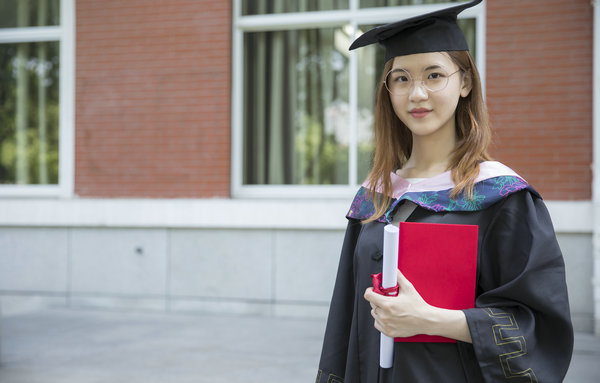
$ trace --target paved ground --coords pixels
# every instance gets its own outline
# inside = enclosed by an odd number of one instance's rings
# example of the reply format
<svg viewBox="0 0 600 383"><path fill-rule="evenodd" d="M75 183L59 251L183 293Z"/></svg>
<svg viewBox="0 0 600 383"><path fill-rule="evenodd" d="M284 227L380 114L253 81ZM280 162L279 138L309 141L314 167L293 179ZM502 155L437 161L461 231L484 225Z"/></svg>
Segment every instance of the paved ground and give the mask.
<svg viewBox="0 0 600 383"><path fill-rule="evenodd" d="M0 365L0 382L5 383L169 383L272 382L301 383L314 381L324 327L324 320L228 316L143 313L54 309L2 317ZM586 334L578 334L576 338L576 351L566 382L579 383L598 382L600 375L600 339Z"/></svg>

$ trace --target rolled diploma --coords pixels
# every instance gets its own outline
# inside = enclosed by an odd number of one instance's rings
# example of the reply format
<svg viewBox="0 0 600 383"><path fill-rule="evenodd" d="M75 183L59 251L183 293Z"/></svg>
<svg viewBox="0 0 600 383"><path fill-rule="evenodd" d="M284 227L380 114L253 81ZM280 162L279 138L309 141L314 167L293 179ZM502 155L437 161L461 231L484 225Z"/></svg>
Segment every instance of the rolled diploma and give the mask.
<svg viewBox="0 0 600 383"><path fill-rule="evenodd" d="M399 228L391 224L387 224L384 229L382 279L382 288L389 288L394 287L397 283L398 255ZM380 366L383 368L391 368L393 363L393 357L394 339L381 333L380 344Z"/></svg>

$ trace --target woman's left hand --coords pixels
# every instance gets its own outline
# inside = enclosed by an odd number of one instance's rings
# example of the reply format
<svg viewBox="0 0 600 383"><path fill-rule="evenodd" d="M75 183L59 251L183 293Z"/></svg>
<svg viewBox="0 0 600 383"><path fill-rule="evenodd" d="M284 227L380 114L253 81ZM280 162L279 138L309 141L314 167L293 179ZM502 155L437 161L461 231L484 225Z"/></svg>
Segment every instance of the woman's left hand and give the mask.
<svg viewBox="0 0 600 383"><path fill-rule="evenodd" d="M419 334L428 334L430 329L428 327L429 320L433 317L432 312L435 308L429 305L420 295L410 281L405 278L402 273L398 270L397 280L399 285L399 292L397 296L393 297L385 296L375 293L371 287L365 291L364 298L369 301L372 309L371 314L375 320L375 328L386 335L393 337L407 337Z"/></svg>
<svg viewBox="0 0 600 383"><path fill-rule="evenodd" d="M420 295L411 282L404 277L402 273L398 270L397 279L399 286L399 294L394 297L383 296L374 292L371 287L366 290L364 296L371 306L371 314L375 320L375 328L386 335L393 337L408 337L420 334L431 335L437 335L458 340L464 342L473 343L465 314L462 310L452 310L435 307L428 304Z"/></svg>

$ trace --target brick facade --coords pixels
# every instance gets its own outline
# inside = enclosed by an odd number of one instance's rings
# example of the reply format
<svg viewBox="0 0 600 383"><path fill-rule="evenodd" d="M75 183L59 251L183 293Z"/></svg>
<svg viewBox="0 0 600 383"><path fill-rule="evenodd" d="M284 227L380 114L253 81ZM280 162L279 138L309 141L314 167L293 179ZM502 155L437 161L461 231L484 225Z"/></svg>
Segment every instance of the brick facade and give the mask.
<svg viewBox="0 0 600 383"><path fill-rule="evenodd" d="M158 1L77 0L76 5L76 159L75 193L85 197L108 197L195 198L228 197L230 192L231 34L231 1L190 0ZM526 178L549 200L579 200L591 198L592 126L592 8L589 1L555 0L487 0L487 96L495 132L494 157L512 167Z"/></svg>
<svg viewBox="0 0 600 383"><path fill-rule="evenodd" d="M77 0L76 5L76 160L75 193L87 197L174 197L193 198L229 196L230 158L230 141L231 5L229 1L195 0L153 1L142 0L116 1Z"/></svg>
<svg viewBox="0 0 600 383"><path fill-rule="evenodd" d="M548 200L574 200L591 199L592 164L592 116L593 10L589 1L556 0L487 0L487 98L496 135L494 156L520 173Z"/></svg>

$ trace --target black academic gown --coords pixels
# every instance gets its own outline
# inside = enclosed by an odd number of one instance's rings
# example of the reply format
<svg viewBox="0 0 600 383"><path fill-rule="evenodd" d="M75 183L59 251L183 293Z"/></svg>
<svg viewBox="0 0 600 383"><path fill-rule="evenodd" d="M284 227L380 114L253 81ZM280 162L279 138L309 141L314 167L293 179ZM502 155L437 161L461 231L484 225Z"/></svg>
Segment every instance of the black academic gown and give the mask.
<svg viewBox="0 0 600 383"><path fill-rule="evenodd" d="M357 219L349 218L327 324L316 383L435 382L562 382L568 368L572 354L573 336L565 279L564 263L547 209L539 196L532 189L524 189L510 194L482 210L474 211L433 211L418 206L406 221L415 222L478 225L478 265L475 309L464 310L473 343L395 343L393 367L389 369L379 369L379 347L380 333L374 328L370 305L363 297L365 290L372 285L370 274L382 272L382 243L384 222L372 222L364 225Z"/></svg>

